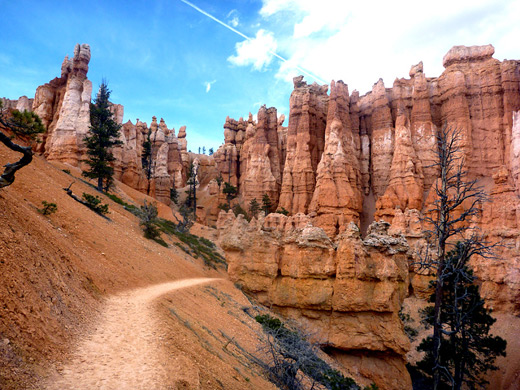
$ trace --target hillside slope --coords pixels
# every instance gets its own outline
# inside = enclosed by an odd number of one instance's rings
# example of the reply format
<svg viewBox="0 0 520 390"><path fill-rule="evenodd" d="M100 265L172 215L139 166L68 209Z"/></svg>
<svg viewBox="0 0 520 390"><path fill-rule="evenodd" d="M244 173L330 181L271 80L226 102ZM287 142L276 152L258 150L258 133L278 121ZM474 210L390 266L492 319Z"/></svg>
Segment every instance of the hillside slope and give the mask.
<svg viewBox="0 0 520 390"><path fill-rule="evenodd" d="M226 278L225 272L208 269L202 262L187 255L174 245L167 249L143 237L136 217L103 195L103 202L109 204L109 219L103 218L69 197L63 189L75 180L71 190L80 197L83 192L96 194L95 190L78 179L80 173L69 167L57 167L36 156L34 161L18 173L15 183L0 192L0 300L2 304L0 319L0 389L40 388L43 378L61 374L61 368L73 354L77 342L94 327L109 296L133 289L188 278ZM170 388L223 388L228 389L273 388L264 378L259 367L251 362L250 356L256 352L260 327L243 309L252 305L228 280L220 280L210 284L191 287L180 292L172 291L149 304L159 321L162 341L157 352L166 371ZM43 200L57 204L58 212L44 217L37 210ZM18 156L0 145L0 165L15 160ZM135 192L121 184L115 191L130 203ZM60 168L72 169L72 174L63 173ZM167 208L160 211L163 216L168 215Z"/></svg>

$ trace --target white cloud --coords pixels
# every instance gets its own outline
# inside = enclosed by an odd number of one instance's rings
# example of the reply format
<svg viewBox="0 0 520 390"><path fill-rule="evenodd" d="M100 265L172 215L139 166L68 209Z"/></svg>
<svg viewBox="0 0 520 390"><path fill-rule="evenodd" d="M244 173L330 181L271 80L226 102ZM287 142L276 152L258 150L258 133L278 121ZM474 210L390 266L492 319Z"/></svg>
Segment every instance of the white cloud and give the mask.
<svg viewBox="0 0 520 390"><path fill-rule="evenodd" d="M453 45L481 45L491 43L496 47L496 58L517 58L514 47L520 32L520 25L516 19L519 6L517 0L506 0L499 2L492 0L439 0L427 12L414 0L398 0L391 2L384 0L365 1L323 0L264 0L260 13L266 26L276 35L278 51L288 62L281 62L277 77L292 81L292 77L302 73L297 67L306 69L325 80L341 79L347 83L351 91L355 88L364 94L382 76L386 86L391 86L396 77L407 77L410 66L423 60L426 76L438 76L443 71L442 58Z"/></svg>
<svg viewBox="0 0 520 390"><path fill-rule="evenodd" d="M207 94L210 90L212 85L213 84L217 81L216 80L210 81L208 81L204 83L206 89L205 90Z"/></svg>
<svg viewBox="0 0 520 390"><path fill-rule="evenodd" d="M274 54L277 48L277 44L273 34L260 28L256 34L255 38L254 38L240 42L235 45L236 55L228 56L228 61L239 66L246 66L251 65L256 70L262 70L271 63Z"/></svg>
<svg viewBox="0 0 520 390"><path fill-rule="evenodd" d="M239 24L239 19L238 12L235 8L228 13L226 17L227 19L227 23L233 27L237 27Z"/></svg>

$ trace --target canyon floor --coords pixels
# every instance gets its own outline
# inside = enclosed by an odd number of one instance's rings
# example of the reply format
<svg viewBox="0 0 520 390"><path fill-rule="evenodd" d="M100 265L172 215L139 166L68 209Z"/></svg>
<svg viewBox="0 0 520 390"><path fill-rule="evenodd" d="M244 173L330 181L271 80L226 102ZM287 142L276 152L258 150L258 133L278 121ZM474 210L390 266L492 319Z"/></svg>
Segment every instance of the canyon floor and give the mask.
<svg viewBox="0 0 520 390"><path fill-rule="evenodd" d="M179 249L176 237L163 235L170 248L165 248L143 237L137 218L118 204L103 196L101 200L109 205L108 218L103 218L69 197L63 189L70 185L75 195L97 192L81 179L80 171L72 167L52 165L37 155L33 162L18 173L14 184L0 191L0 389L63 389L114 388L201 389L274 389L257 362L262 336L261 326L252 318L256 308L228 279L224 268L214 269ZM119 183L114 192L128 203L139 205L145 196ZM0 145L0 165L15 161L19 156ZM38 212L44 201L57 203L58 211L46 217ZM171 218L169 207L159 204L160 217Z"/></svg>

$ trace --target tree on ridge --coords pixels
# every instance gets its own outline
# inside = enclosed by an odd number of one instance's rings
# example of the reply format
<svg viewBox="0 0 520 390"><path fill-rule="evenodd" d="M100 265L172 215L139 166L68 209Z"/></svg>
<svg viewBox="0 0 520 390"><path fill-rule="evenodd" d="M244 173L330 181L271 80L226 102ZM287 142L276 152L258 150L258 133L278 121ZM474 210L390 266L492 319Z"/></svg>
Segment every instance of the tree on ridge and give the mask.
<svg viewBox="0 0 520 390"><path fill-rule="evenodd" d="M121 126L114 121L113 114L110 110L110 104L109 99L111 91L108 88L106 81L103 79L93 104L90 104L90 118L91 124L88 135L84 139L87 149L88 159L84 161L89 166L89 170L83 171L83 176L93 179L97 179L97 188L101 193L105 187L107 191L112 182L114 171L111 164L115 159L110 148L123 143L119 139Z"/></svg>

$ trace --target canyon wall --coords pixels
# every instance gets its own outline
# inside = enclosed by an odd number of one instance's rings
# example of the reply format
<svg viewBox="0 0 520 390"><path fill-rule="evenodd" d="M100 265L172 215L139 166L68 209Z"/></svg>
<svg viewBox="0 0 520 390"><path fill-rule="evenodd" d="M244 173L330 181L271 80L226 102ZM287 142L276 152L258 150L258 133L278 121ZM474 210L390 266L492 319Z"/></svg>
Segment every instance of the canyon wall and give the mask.
<svg viewBox="0 0 520 390"><path fill-rule="evenodd" d="M332 82L330 86L307 85L301 76L294 79L294 90L291 96L288 128L278 126L278 145L266 142L264 132L250 116L249 121L226 119L226 141L216 154L222 159L218 166L238 188L238 200L245 209L253 197L258 200L267 193L278 209L285 208L290 215L273 214L246 222L242 217L223 212L219 215L220 241L228 259L230 279L282 314L309 327L326 349L348 368L354 367L358 374L376 382L381 389L399 389L411 387L404 365L408 343L397 315L404 298L428 299L431 277L417 272L413 264L424 242L422 215L435 199L432 187L439 177L436 165L436 132L444 125L461 130L460 149L470 178L482 185L489 198L471 224L481 229L487 241L502 244L495 251L496 259L474 258L471 263L481 285L481 295L496 314L508 316L508 328L520 325L514 316L520 315L520 124L520 60L499 61L493 58L494 48L489 45L477 47L454 46L443 59L445 70L439 77L426 77L422 63L412 66L409 79L396 79L390 89L380 80L374 84L372 91L361 97L355 90L351 95L343 81ZM505 364L513 378L520 368ZM277 156L276 170L267 156ZM276 110L261 108L262 115Z"/></svg>
<svg viewBox="0 0 520 390"><path fill-rule="evenodd" d="M307 85L301 76L294 78L294 90L291 96L288 128L276 127L275 108L260 108L257 121L227 119L225 126L225 143L216 153L217 165L225 180L238 187L240 203L246 208L252 198L259 200L266 192L278 208L285 208L291 215L302 213L310 215L314 225L321 227L331 236L338 234L351 222L363 225L365 231L370 220L381 219L391 222L397 210L422 209L437 175L435 166L436 132L443 124L462 129L463 137L461 146L471 178L490 178L503 166L514 175L509 181L518 178L518 163L510 158L517 150L511 150L514 113L520 109L520 62L515 60L500 61L493 58L494 48L489 45L474 47L456 46L447 53L443 62L446 69L441 76L432 79L425 76L422 63L412 66L409 79L396 79L392 88L386 88L382 80L374 84L372 91L360 97L356 90L350 95L347 86L341 81L331 83L329 95L327 86Z"/></svg>
<svg viewBox="0 0 520 390"><path fill-rule="evenodd" d="M237 219L231 211L219 215L220 246L225 250L230 278L244 290L256 296L260 302L272 308L288 318L292 318L309 331L313 340L321 345L350 371L353 376L378 383L379 389L404 389L412 387L405 365L405 355L410 346L398 315L401 305L407 293L409 249L407 242L401 235L389 235L388 230L389 224L385 222L375 222L370 226L367 236L362 241L358 226L352 222L333 242L322 229L312 225L308 216L302 213L289 217L279 214L271 214L249 223L240 214Z"/></svg>

